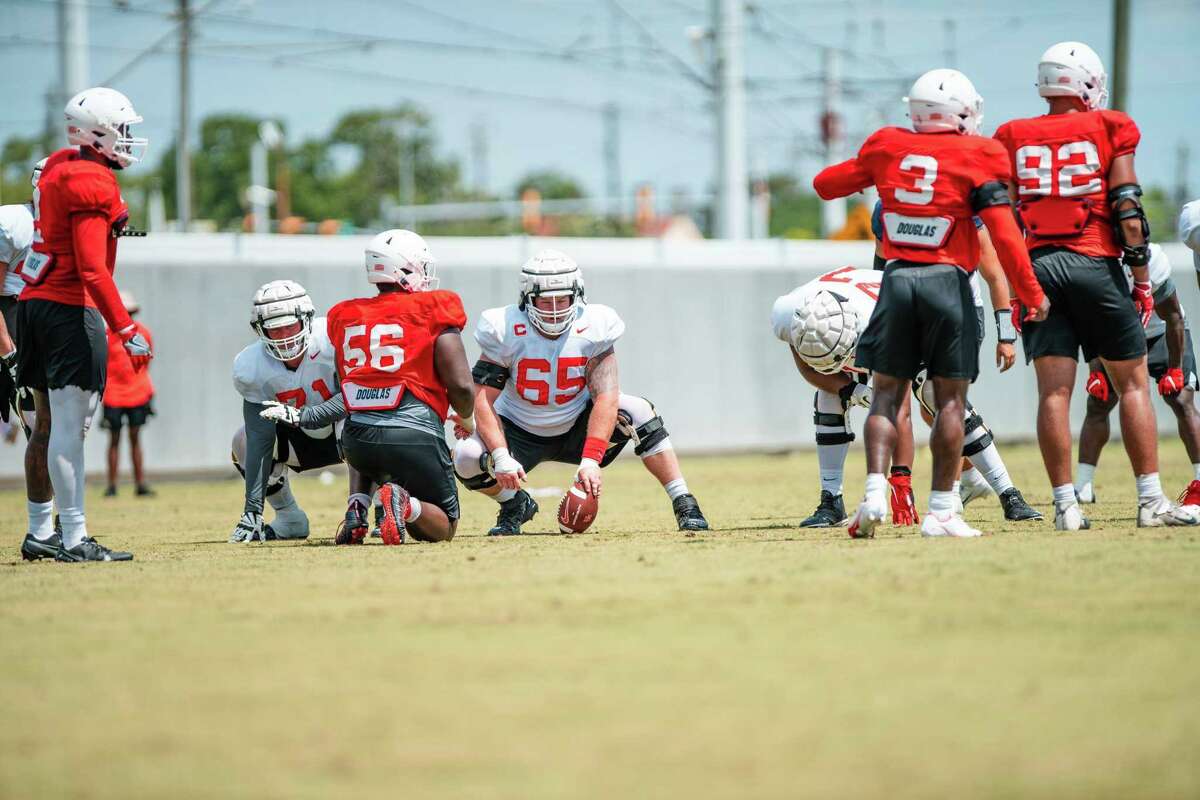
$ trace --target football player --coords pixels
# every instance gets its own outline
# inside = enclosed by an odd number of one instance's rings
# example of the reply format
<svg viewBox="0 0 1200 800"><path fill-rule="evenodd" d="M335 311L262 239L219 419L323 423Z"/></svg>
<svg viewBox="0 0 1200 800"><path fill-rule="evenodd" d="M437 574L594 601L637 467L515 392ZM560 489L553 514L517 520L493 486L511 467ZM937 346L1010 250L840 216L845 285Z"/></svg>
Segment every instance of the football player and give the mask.
<svg viewBox="0 0 1200 800"><path fill-rule="evenodd" d="M601 468L612 462L631 439L647 470L659 480L670 499L679 530L700 531L709 527L694 496L688 490L662 419L648 399L621 393L614 345L626 328L616 312L605 305L586 303L581 269L569 256L554 250L541 250L521 268L519 302L482 313L474 335L483 353L472 371L478 390L475 407L478 430L455 446L455 469L466 488L482 492L500 504L497 522L488 535L515 535L538 512L538 505L519 483L543 460L578 464L576 479L586 491L598 498L602 485Z"/></svg>
<svg viewBox="0 0 1200 800"><path fill-rule="evenodd" d="M1151 258L1148 266L1156 316L1145 328L1148 353L1148 371L1164 401L1176 416L1179 434L1193 466L1194 475L1180 499L1180 505L1200 507L1200 414L1194 405L1194 394L1197 387L1196 363L1189 327L1171 275L1171 264L1160 245L1150 244ZM1081 429L1075 487L1080 503L1095 503L1093 479L1101 451L1109 437L1109 415L1117 403L1116 393L1102 363L1098 359L1093 361L1086 385L1088 394L1086 415ZM1126 270L1131 287L1133 280Z"/></svg>
<svg viewBox="0 0 1200 800"><path fill-rule="evenodd" d="M105 379L107 351L104 323L119 335L135 371L145 368L152 356L149 343L140 335L122 303L113 279L118 238L129 219L114 172L139 161L148 141L132 135L131 127L142 121L127 97L109 88L92 88L75 95L65 107L67 139L72 146L49 156L34 192L34 239L18 273L27 284L18 301L17 325L21 341L18 351L18 385L32 390L36 412L35 427L26 455L29 531L22 546L23 555L51 556L68 562L132 560L132 554L108 549L89 536L84 515L84 437L98 406ZM49 494L41 494L37 475L48 470L62 525L61 547L53 547L52 503Z"/></svg>
<svg viewBox="0 0 1200 800"><path fill-rule="evenodd" d="M999 128L994 137L1006 149L1015 177L1010 184L1037 278L1050 301L1049 318L1026 325L1022 334L1026 358L1034 363L1039 389L1038 428L1040 449L1054 491L1056 529L1079 530L1090 526L1077 501L1071 474L1071 441L1069 409L1080 349L1087 361L1099 357L1118 395L1123 439L1135 475L1138 498L1137 526L1200 525L1200 510L1182 509L1163 495L1158 473L1156 421L1149 394L1144 327L1153 313L1154 299L1149 274L1149 232L1133 162L1140 131L1126 114L1105 109L1107 76L1098 55L1084 43L1063 42L1046 49L1038 66L1038 93L1049 104L1046 115L1010 121ZM1133 274L1132 297L1121 261Z"/></svg>
<svg viewBox="0 0 1200 800"><path fill-rule="evenodd" d="M988 228L1011 283L1036 318L1045 318L1046 301L1032 274L1008 200L1006 182L1011 173L1003 148L992 140L977 135L983 103L970 81L958 71L942 69L924 73L914 84L907 100L914 130L886 127L869 136L855 158L826 168L814 178L814 188L823 199L847 196L875 184L883 204L883 255L887 259L876 309L859 341L854 366L873 372L873 398L865 429L868 469L865 497L849 526L851 536L871 536L887 512L885 468L896 443L896 415L911 382L924 368L934 387L935 416L930 441L933 458L933 477L928 511L920 525L924 536L978 536L955 509L958 496L953 490L963 446L967 387L978 375L978 325L968 278L979 262L979 239L970 218L978 214Z"/></svg>
<svg viewBox="0 0 1200 800"><path fill-rule="evenodd" d="M869 407L871 400L869 376L851 366L858 340L873 313L881 284L879 271L846 267L828 273L777 299L771 312L775 336L789 345L800 374L818 390L813 403L821 481L821 501L815 513L801 523L801 527L829 527L847 522L841 490L846 454L854 437L845 418L851 405ZM968 466L984 486L959 493L965 503L991 490L996 490L1007 520L1039 519L1041 515L1027 504L1010 479L990 432L979 415L968 401L963 450ZM897 489L896 473L890 475L893 525L903 514L896 506L907 496ZM921 403L933 406L929 382L919 375L913 390Z"/></svg>
<svg viewBox="0 0 1200 800"><path fill-rule="evenodd" d="M261 418L260 414L269 404L280 403L299 408L321 404L333 396L337 387L334 349L328 336L326 317L316 317L313 302L304 287L291 280L275 280L260 287L253 297L250 325L258 340L241 351L233 362L232 381L241 398L244 424L234 435L231 452L235 466L245 478L244 510L230 537L230 542L241 543L279 539L305 539L309 534L309 519L294 497L288 478L288 469L299 472L330 466L342 462L335 425L302 431ZM348 512L364 519L370 501L370 483L350 468ZM264 499L276 511L272 523L264 524Z"/></svg>
<svg viewBox="0 0 1200 800"><path fill-rule="evenodd" d="M11 412L24 430L27 440L32 433L34 412L32 394L20 390L17 384L17 354L18 334L16 328L17 304L25 283L20 276L19 269L32 244L33 236L33 202L0 206L0 334L0 417L7 422ZM39 477L38 496L49 496L52 492L48 474L43 472ZM46 159L41 159L32 170L31 183L35 190ZM54 544L60 544L60 537Z"/></svg>
<svg viewBox="0 0 1200 800"><path fill-rule="evenodd" d="M458 294L437 288L433 257L425 241L415 233L397 228L374 236L365 253L367 280L378 288L376 297L347 300L330 309L327 324L334 351L340 392L319 406L300 409L272 402L262 413L263 418L309 428L318 427L349 417L343 429L342 444L347 463L380 485L383 514L381 536L385 545L402 544L409 533L421 541L447 541L455 535L459 514L459 499L443 425L452 405L459 425L473 430L474 386L460 333L467 320ZM361 543L366 530L365 516L359 525L348 523L337 543Z"/></svg>

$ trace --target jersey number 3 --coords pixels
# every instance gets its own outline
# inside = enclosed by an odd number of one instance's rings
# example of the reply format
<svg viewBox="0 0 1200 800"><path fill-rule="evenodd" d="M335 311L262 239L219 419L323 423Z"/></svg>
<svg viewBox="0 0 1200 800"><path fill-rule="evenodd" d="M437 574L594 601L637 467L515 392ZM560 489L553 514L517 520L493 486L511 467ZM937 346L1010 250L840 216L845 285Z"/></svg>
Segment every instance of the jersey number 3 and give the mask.
<svg viewBox="0 0 1200 800"><path fill-rule="evenodd" d="M381 323L370 326L369 331L367 325L355 325L346 327L342 347L343 373L369 364L372 369L388 373L395 372L400 369L404 361L404 350L399 344L403 337L403 327L393 323ZM366 349L355 345L356 340L362 344L365 339Z"/></svg>
<svg viewBox="0 0 1200 800"><path fill-rule="evenodd" d="M937 178L938 172L938 162L933 156L910 154L904 157L898 166L901 172L921 171L919 175L914 176L914 189L895 188L895 197L897 201L915 205L926 205L932 202L934 194L933 185Z"/></svg>

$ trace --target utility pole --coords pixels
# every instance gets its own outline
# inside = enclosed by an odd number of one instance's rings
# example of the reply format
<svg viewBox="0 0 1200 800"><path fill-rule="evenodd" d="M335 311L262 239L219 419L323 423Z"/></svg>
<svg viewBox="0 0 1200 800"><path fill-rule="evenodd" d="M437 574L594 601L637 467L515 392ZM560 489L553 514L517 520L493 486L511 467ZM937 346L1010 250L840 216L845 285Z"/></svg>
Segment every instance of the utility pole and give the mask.
<svg viewBox="0 0 1200 800"><path fill-rule="evenodd" d="M1176 177L1175 198L1175 209L1181 209L1183 205L1191 200L1189 183L1190 155L1190 148L1186 139L1181 139L1177 145L1176 158L1177 162L1175 171Z"/></svg>
<svg viewBox="0 0 1200 800"><path fill-rule="evenodd" d="M1128 41L1130 24L1129 7L1129 0L1114 0L1113 5L1112 31L1113 39L1113 58L1111 88L1112 107L1117 110L1127 111L1128 62Z"/></svg>
<svg viewBox="0 0 1200 800"><path fill-rule="evenodd" d="M60 49L60 85L59 96L56 103L59 123L55 138L65 142L65 130L61 124L62 118L61 113L66 104L74 95L88 87L89 64L88 59L88 13L86 0L58 0L58 17Z"/></svg>
<svg viewBox="0 0 1200 800"><path fill-rule="evenodd" d="M956 20L948 18L943 21L944 43L944 67L949 68L955 68L956 59Z"/></svg>
<svg viewBox="0 0 1200 800"><path fill-rule="evenodd" d="M616 74L624 64L624 58L622 38L622 12L615 0L610 0L608 7L609 12L608 29L609 46L613 54L614 63L618 69L610 79L610 88L613 98L603 107L603 160L605 171L605 192L609 200L608 213L614 219L619 218L622 211L622 197L623 193L620 158L620 108L619 101L621 86Z"/></svg>
<svg viewBox="0 0 1200 800"><path fill-rule="evenodd" d="M745 84L743 53L744 37L743 0L711 0L716 49L715 78L715 105L718 136L717 147L717 200L716 233L720 238L746 239L748 220L748 183L746 143Z"/></svg>
<svg viewBox="0 0 1200 800"><path fill-rule="evenodd" d="M824 146L824 158L826 166L843 161L843 144L844 136L841 109L840 53L835 48L827 47L822 50L823 76L823 113L821 117L821 133ZM847 202L844 197L822 203L822 233L826 238L845 227L847 212Z"/></svg>
<svg viewBox="0 0 1200 800"><path fill-rule="evenodd" d="M180 231L187 231L191 223L192 213L191 167L189 133L190 123L190 57L189 52L192 18L188 0L177 0L179 23L179 106L178 126L176 142L176 214Z"/></svg>

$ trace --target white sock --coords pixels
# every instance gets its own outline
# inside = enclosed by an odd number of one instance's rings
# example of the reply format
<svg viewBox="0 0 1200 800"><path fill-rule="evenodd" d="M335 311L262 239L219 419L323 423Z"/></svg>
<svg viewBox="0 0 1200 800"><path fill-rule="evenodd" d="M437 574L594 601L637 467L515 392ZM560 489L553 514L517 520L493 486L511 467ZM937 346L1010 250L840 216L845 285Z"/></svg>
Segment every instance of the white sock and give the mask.
<svg viewBox="0 0 1200 800"><path fill-rule="evenodd" d="M500 492L492 496L492 499L501 504L510 500L516 496L518 490L512 489L502 489Z"/></svg>
<svg viewBox="0 0 1200 800"><path fill-rule="evenodd" d="M670 500L672 501L678 497L689 493L685 478L681 477L670 481L663 486Z"/></svg>
<svg viewBox="0 0 1200 800"><path fill-rule="evenodd" d="M1139 501L1139 504L1144 504L1149 501L1157 500L1163 496L1163 492L1160 483L1159 474L1156 472L1136 476L1136 483Z"/></svg>
<svg viewBox="0 0 1200 800"><path fill-rule="evenodd" d="M422 510L422 505L417 499L410 496L409 501L409 511L405 518L405 523L411 523L420 517Z"/></svg>
<svg viewBox="0 0 1200 800"><path fill-rule="evenodd" d="M353 493L349 495L347 505L348 507L357 503L361 507L364 512L371 506L371 500L370 496L364 493Z"/></svg>
<svg viewBox="0 0 1200 800"><path fill-rule="evenodd" d="M1059 486L1053 487L1053 495L1056 506L1065 507L1076 502L1074 483L1069 483Z"/></svg>
<svg viewBox="0 0 1200 800"><path fill-rule="evenodd" d="M1193 464L1194 478L1196 480L1200 480L1200 464Z"/></svg>
<svg viewBox="0 0 1200 800"><path fill-rule="evenodd" d="M1077 490L1081 490L1093 483L1096 469L1096 465L1081 462L1077 464L1075 484Z"/></svg>
<svg viewBox="0 0 1200 800"><path fill-rule="evenodd" d="M954 500L957 495L957 491L947 491L931 490L929 496L929 513L940 517L955 512Z"/></svg>
<svg viewBox="0 0 1200 800"><path fill-rule="evenodd" d="M817 445L817 451L820 475L821 489L837 496L842 494L843 488L844 467L850 444L845 443L833 445Z"/></svg>
<svg viewBox="0 0 1200 800"><path fill-rule="evenodd" d="M997 495L1001 494L1014 486L1004 463L995 444L993 443L968 459L975 468L981 473L988 484Z"/></svg>
<svg viewBox="0 0 1200 800"><path fill-rule="evenodd" d="M865 491L865 499L872 501L878 504L886 504L886 494L887 480L883 473L869 473L866 478Z"/></svg>
<svg viewBox="0 0 1200 800"><path fill-rule="evenodd" d="M976 467L972 467L962 472L960 484L972 488L977 488L983 486L991 486L983 475Z"/></svg>
<svg viewBox="0 0 1200 800"><path fill-rule="evenodd" d="M962 482L960 478L960 480L955 480L952 485L951 492L956 495L960 495L961 491Z"/></svg>
<svg viewBox="0 0 1200 800"><path fill-rule="evenodd" d="M53 536L54 530L52 519L53 515L53 501L39 502L27 501L27 508L29 523L29 534L42 542Z"/></svg>

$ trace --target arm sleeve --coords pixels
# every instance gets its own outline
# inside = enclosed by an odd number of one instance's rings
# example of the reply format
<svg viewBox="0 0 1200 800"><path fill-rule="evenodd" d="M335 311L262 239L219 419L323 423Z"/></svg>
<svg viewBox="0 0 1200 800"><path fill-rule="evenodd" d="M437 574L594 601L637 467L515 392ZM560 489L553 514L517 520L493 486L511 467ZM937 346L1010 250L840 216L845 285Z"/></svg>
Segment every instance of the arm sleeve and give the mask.
<svg viewBox="0 0 1200 800"><path fill-rule="evenodd" d="M243 466L245 481L245 497L244 512L262 514L266 484L273 466L273 455L276 436L275 424L260 417L259 412L265 407L260 404L243 401L243 416L246 435L246 459Z"/></svg>
<svg viewBox="0 0 1200 800"><path fill-rule="evenodd" d="M1107 110L1104 117L1113 149L1113 158L1135 152L1140 140L1140 132L1133 120L1127 115L1122 112Z"/></svg>
<svg viewBox="0 0 1200 800"><path fill-rule="evenodd" d="M300 427L307 429L317 429L329 426L349 416L343 396L340 392L335 394L329 399L318 405L305 406L300 413Z"/></svg>
<svg viewBox="0 0 1200 800"><path fill-rule="evenodd" d="M992 206L981 210L979 214L987 228L1005 273L1018 298L1026 307L1036 308L1045 296L1034 274L1027 250L1011 209L1005 206Z"/></svg>
<svg viewBox="0 0 1200 800"><path fill-rule="evenodd" d="M107 247L111 228L107 218L101 211L90 211L71 215L72 235L76 267L81 280L110 328L118 333L132 325L132 320L124 307L113 279L107 268Z"/></svg>
<svg viewBox="0 0 1200 800"><path fill-rule="evenodd" d="M861 166L857 157L823 169L813 178L813 186L818 195L824 200L829 200L850 195L863 190L873 184L873 179Z"/></svg>

